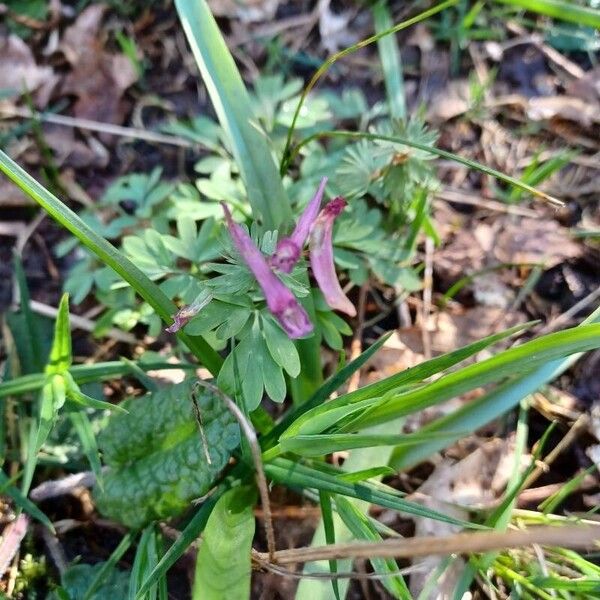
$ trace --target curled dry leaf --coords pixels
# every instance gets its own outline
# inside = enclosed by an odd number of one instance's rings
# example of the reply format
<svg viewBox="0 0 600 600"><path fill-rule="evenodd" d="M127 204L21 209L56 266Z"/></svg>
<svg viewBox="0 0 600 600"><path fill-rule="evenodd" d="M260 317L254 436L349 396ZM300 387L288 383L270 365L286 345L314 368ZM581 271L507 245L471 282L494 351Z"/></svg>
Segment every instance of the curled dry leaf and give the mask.
<svg viewBox="0 0 600 600"><path fill-rule="evenodd" d="M37 104L43 105L47 99L57 79L52 68L47 66L38 66L31 51L24 41L15 35L10 35L0 39L0 87L3 92L11 93L15 96L20 96L24 91L31 92L37 89L43 97L38 100Z"/></svg>
<svg viewBox="0 0 600 600"><path fill-rule="evenodd" d="M67 60L72 66L72 70L63 81L62 92L72 94L78 97L73 109L75 117L86 118L103 122L120 124L125 120L126 106L122 99L124 91L137 80L137 74L132 63L125 55L107 52L100 37L100 26L106 7L101 5L91 5L81 13L74 24L66 30L61 46Z"/></svg>

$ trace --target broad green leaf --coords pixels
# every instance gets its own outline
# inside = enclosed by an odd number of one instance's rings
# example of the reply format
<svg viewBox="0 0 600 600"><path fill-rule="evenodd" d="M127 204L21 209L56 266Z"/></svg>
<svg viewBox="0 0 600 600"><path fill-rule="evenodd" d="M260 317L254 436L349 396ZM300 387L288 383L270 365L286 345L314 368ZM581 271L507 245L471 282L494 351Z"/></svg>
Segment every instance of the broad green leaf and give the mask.
<svg viewBox="0 0 600 600"><path fill-rule="evenodd" d="M227 134L238 166L246 187L255 218L261 221L266 229L272 230L291 220L291 209L270 149L264 136L252 121L253 112L248 94L233 59L205 0L176 0L176 5L183 28L210 96L221 125Z"/></svg>
<svg viewBox="0 0 600 600"><path fill-rule="evenodd" d="M363 540L375 542L383 539L368 518L360 510L344 497L337 496L335 501L338 513L346 525L357 540ZM383 578L382 583L393 596L401 600L413 600L406 583L399 571L397 563L392 559L371 559L371 563L376 573L392 575L396 572L395 576Z"/></svg>
<svg viewBox="0 0 600 600"><path fill-rule="evenodd" d="M57 587L47 596L45 600L83 600L84 595L100 574L102 580L95 588L94 592L87 598L91 600L126 600L126 589L129 573L118 569L111 563L107 561L92 565L88 564L72 564L62 573L60 578L61 586Z"/></svg>
<svg viewBox="0 0 600 600"><path fill-rule="evenodd" d="M193 600L228 600L233 598L241 600L250 599L251 568L251 550L255 527L253 508L255 500L255 493L253 489L245 487L238 487L228 491L220 497L208 519L203 535L197 559L192 596Z"/></svg>
<svg viewBox="0 0 600 600"><path fill-rule="evenodd" d="M233 451L240 444L239 426L220 398L203 388L197 388L195 378L142 397L125 400L129 413L112 415L106 428L100 433L98 440L105 462L109 468L104 475L104 489L94 491L97 508L104 514L133 528L143 527L151 521L177 515L189 507L191 501L207 493L220 473L227 465Z"/></svg>
<svg viewBox="0 0 600 600"><path fill-rule="evenodd" d="M177 309L176 305L139 269L105 239L99 235L74 212L47 190L4 153L0 150L0 170L28 196L36 202L59 223L73 234L98 258L122 277L156 312L163 321L170 324ZM178 336L194 354L213 374L217 373L222 363L221 357L202 338L189 336L180 331Z"/></svg>
<svg viewBox="0 0 600 600"><path fill-rule="evenodd" d="M55 323L53 344L51 350L48 363L45 370L49 374L62 373L70 368L72 361L71 334L70 328L68 294L63 294L60 303Z"/></svg>
<svg viewBox="0 0 600 600"><path fill-rule="evenodd" d="M412 391L392 395L389 399L384 399L380 405L366 411L364 415L352 420L344 429L355 430L401 416L410 414L454 397L481 386L523 373L527 373L556 359L600 347L600 324L581 326L540 337L500 353L486 360L472 364Z"/></svg>

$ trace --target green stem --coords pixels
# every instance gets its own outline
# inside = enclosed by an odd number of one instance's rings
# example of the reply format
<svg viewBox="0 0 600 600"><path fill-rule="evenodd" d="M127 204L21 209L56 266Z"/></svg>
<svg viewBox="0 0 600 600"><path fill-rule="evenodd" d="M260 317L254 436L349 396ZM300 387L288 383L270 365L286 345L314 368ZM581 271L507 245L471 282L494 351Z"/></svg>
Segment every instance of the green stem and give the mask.
<svg viewBox="0 0 600 600"><path fill-rule="evenodd" d="M470 159L465 158L451 152L440 149L434 146L423 144L398 136L389 136L371 133L346 131L340 130L336 131L325 131L317 132L301 140L291 151L289 157L289 163L297 156L301 148L314 140L325 137L375 140L401 144L453 161L484 173L511 185L531 193L534 197L541 198L558 207L564 206L563 202L552 196L517 179L502 173L494 169Z"/></svg>

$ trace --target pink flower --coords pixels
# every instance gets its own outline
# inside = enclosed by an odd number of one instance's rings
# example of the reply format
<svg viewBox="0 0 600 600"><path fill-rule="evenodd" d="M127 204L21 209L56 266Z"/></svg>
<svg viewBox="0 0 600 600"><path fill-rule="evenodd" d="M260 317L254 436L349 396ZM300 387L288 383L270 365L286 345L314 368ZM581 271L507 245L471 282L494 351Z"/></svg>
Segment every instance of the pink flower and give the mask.
<svg viewBox="0 0 600 600"><path fill-rule="evenodd" d="M266 259L243 228L233 221L228 207L222 202L228 229L235 247L256 279L265 297L268 309L277 319L290 338L294 339L303 337L312 332L313 326L305 310L298 302L293 294L273 272Z"/></svg>
<svg viewBox="0 0 600 600"><path fill-rule="evenodd" d="M277 245L275 252L271 257L269 263L275 268L285 273L290 273L299 259L303 248L307 240L312 226L317 218L326 184L328 179L324 176L315 195L308 204L301 216L291 236L280 240Z"/></svg>
<svg viewBox="0 0 600 600"><path fill-rule="evenodd" d="M355 307L345 295L340 285L336 275L333 257L332 232L334 219L340 214L347 204L343 197L337 197L326 205L320 213L311 229L309 245L310 251L310 261L313 273L328 305L332 308L339 310L351 316L356 316Z"/></svg>

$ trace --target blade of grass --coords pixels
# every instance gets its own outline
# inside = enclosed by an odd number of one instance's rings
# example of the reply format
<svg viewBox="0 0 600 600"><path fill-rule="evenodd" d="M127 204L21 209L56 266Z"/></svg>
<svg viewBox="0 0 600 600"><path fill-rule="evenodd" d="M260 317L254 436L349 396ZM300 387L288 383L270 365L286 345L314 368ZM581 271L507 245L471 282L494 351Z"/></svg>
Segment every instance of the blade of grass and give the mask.
<svg viewBox="0 0 600 600"><path fill-rule="evenodd" d="M447 0L430 9L400 23L389 29L380 32L332 55L320 66L305 87L300 98L293 117L292 122L289 128L283 153L280 166L280 174L285 174L294 154L290 152L292 139L297 120L307 96L319 80L337 60L355 51L365 47L375 42L388 35L393 34L425 20L451 6L457 4L458 0Z"/></svg>
<svg viewBox="0 0 600 600"><path fill-rule="evenodd" d="M521 400L561 374L581 357L583 353L577 353L570 356L549 361L539 366L532 372L516 379L511 380L474 401L451 413L426 425L420 429L421 432L450 431L455 427L475 431L515 407ZM398 470L407 468L424 460L433 453L447 446L442 442L438 440L425 443L418 447L412 448L403 448L395 451L390 462L390 466ZM592 323L600 323L600 308L597 308L579 327Z"/></svg>
<svg viewBox="0 0 600 600"><path fill-rule="evenodd" d="M72 366L69 371L76 383L83 384L128 375L135 375L135 371L127 363L120 361L109 361L92 365L85 364ZM16 396L39 390L43 387L47 375L40 373L20 377L7 381L0 382L0 399L10 396ZM182 369L192 371L198 367L188 363L142 362L137 364L142 371L149 371L167 369Z"/></svg>
<svg viewBox="0 0 600 600"><path fill-rule="evenodd" d="M488 359L469 365L458 371L450 373L435 381L417 389L397 394L383 400L379 405L373 407L341 428L341 432L355 431L364 427L409 414L460 395L481 386L500 381L505 378L528 372L562 357L600 347L600 324L589 324L543 336L504 351ZM464 431L464 427L459 428Z"/></svg>
<svg viewBox="0 0 600 600"><path fill-rule="evenodd" d="M406 370L342 396L321 406L317 406L304 414L297 416L280 437L289 437L300 434L319 433L331 425L337 420L326 414L337 409L380 397L403 386L414 384L450 368L494 344L510 336L531 326L530 322L487 337L447 354L437 357Z"/></svg>
<svg viewBox="0 0 600 600"><path fill-rule="evenodd" d="M206 525L209 516L217 501L228 488L221 486L215 490L209 498L203 503L194 516L185 527L177 539L165 553L157 564L152 570L138 590L135 600L143 600L144 596L152 586L156 584L159 579L165 576L170 567L180 558L187 549L198 537Z"/></svg>
<svg viewBox="0 0 600 600"><path fill-rule="evenodd" d="M0 170L28 196L40 205L51 216L74 235L97 257L121 276L156 312L165 323L172 324L172 316L177 310L176 305L164 294L160 288L113 246L86 224L69 208L34 179L0 149ZM201 337L188 335L180 330L177 335L213 375L217 374L223 360L210 345Z"/></svg>
<svg viewBox="0 0 600 600"><path fill-rule="evenodd" d="M277 425L265 436L261 440L261 446L268 449L288 427L298 418L303 414L325 402L330 395L334 392L368 361L383 345L391 335L391 333L384 335L354 360L347 364L329 378L315 393L310 399L301 405L295 407L285 415Z"/></svg>
<svg viewBox="0 0 600 600"><path fill-rule="evenodd" d="M48 528L51 532L55 531L53 524L47 516L28 498L19 491L15 486L11 484L11 481L1 469L0 472L0 493L9 496L13 501L17 507L28 514Z"/></svg>
<svg viewBox="0 0 600 600"><path fill-rule="evenodd" d="M35 343L36 337L36 329L35 316L31 310L30 305L30 296L25 274L23 268L21 257L15 251L13 259L14 270L19 291L20 309L23 315L27 334L27 341L30 347L31 356L33 357L33 365L36 369L41 371L44 365L40 350L41 350L40 343Z"/></svg>
<svg viewBox="0 0 600 600"><path fill-rule="evenodd" d="M558 20L562 20L584 26L600 28L600 11L594 8L583 6L572 1L552 0L495 0L497 2L514 6L533 12L552 17Z"/></svg>
<svg viewBox="0 0 600 600"><path fill-rule="evenodd" d="M82 410L78 412L71 412L69 416L82 445L82 449L87 458L91 468L95 476L100 489L103 490L103 483L101 463L96 438L90 421L88 417Z"/></svg>
<svg viewBox="0 0 600 600"><path fill-rule="evenodd" d="M499 180L528 192L537 198L541 198L556 206L563 206L563 202L521 181L475 161L463 157L454 153L398 136L388 136L371 133L336 130L338 131L321 131L310 135L296 144L290 153L290 163L302 147L314 140L324 137L377 140L400 144L430 153L439 157L447 159L494 177Z"/></svg>
<svg viewBox="0 0 600 600"><path fill-rule="evenodd" d="M270 230L278 228L282 223L291 221L291 208L265 136L252 124L253 114L248 94L238 70L206 1L202 0L176 0L175 4L185 33L221 124L228 135L234 155L245 185L255 218L261 219L264 226Z"/></svg>
<svg viewBox="0 0 600 600"><path fill-rule="evenodd" d="M332 508L332 501L331 494L324 491L319 491L319 499L326 543L331 545L336 543L335 530ZM340 600L339 581L333 577L331 581L333 592L336 600ZM338 572L337 560L333 559L328 561L329 565L330 573L334 574Z"/></svg>
<svg viewBox="0 0 600 600"><path fill-rule="evenodd" d="M388 102L392 118L402 119L406 118L406 110L403 75L400 51L394 34L384 34L394 27L387 0L379 0L372 9L376 35L382 36L377 41L379 56L382 65Z"/></svg>
<svg viewBox="0 0 600 600"><path fill-rule="evenodd" d="M344 497L336 497L336 505L339 515L357 540L363 540L375 542L379 542L383 539L365 514ZM382 583L394 597L403 600L412 600L412 597L403 577L399 572L398 565L394 559L389 558L387 559L373 559L370 561L376 573L386 574L394 576L382 580Z"/></svg>
<svg viewBox="0 0 600 600"><path fill-rule="evenodd" d="M118 546L112 553L109 558L98 572L90 583L81 600L91 600L91 599L102 584L112 569L114 569L119 561L128 549L133 541L134 536L134 532L128 532L122 539Z"/></svg>
<svg viewBox="0 0 600 600"><path fill-rule="evenodd" d="M459 520L409 501L404 500L396 491L381 485L375 485L367 482L351 484L340 479L333 474L319 469L316 464L311 467L280 457L270 462L265 464L265 473L274 481L290 487L299 488L311 488L362 500L405 513L449 523L463 527L481 529L479 525Z"/></svg>

